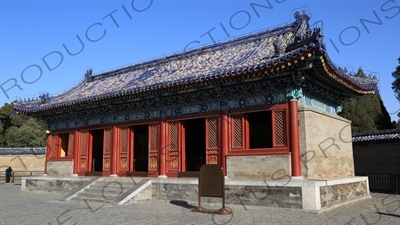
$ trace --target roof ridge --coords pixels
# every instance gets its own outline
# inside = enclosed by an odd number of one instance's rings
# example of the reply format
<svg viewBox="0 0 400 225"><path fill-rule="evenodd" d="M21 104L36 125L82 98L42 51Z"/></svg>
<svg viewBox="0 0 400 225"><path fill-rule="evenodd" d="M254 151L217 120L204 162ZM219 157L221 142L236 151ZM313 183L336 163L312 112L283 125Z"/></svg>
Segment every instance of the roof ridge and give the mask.
<svg viewBox="0 0 400 225"><path fill-rule="evenodd" d="M352 136L354 137L361 136L372 135L387 134L391 134L400 133L400 128L396 128L394 129L389 129L373 131L357 132L353 133Z"/></svg>

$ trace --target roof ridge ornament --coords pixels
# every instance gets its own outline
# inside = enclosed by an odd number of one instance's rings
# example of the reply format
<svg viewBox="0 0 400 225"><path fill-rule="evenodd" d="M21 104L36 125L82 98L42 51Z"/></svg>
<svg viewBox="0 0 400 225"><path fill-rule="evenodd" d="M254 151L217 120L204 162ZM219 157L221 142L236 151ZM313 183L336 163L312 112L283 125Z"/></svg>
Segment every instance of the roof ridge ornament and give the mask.
<svg viewBox="0 0 400 225"><path fill-rule="evenodd" d="M303 41L304 40L311 36L312 36L312 31L310 28L309 22L310 18L306 12L306 10L303 10L301 15L297 10L294 15L294 16L296 20L293 24L295 25L295 30L296 28L295 35L295 42Z"/></svg>
<svg viewBox="0 0 400 225"><path fill-rule="evenodd" d="M39 96L41 100L42 105L43 104L50 100L49 93L44 94L43 92L43 94Z"/></svg>
<svg viewBox="0 0 400 225"><path fill-rule="evenodd" d="M295 23L298 25L299 25L304 21L308 22L310 19L310 18L306 12L306 10L303 10L301 15L299 11L296 11L294 14L294 18L296 19Z"/></svg>
<svg viewBox="0 0 400 225"><path fill-rule="evenodd" d="M92 73L92 69L90 69L86 71L85 76L87 82L90 82L91 81Z"/></svg>

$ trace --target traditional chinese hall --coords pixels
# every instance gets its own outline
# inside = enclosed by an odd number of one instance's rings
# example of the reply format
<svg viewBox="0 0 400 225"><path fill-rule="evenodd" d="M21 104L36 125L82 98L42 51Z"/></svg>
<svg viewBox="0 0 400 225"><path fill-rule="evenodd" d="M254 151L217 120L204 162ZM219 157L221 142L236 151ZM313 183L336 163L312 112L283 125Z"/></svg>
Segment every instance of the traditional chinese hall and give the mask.
<svg viewBox="0 0 400 225"><path fill-rule="evenodd" d="M227 179L258 179L277 180L284 177L304 181L333 179L331 194L346 193L351 200L359 198L353 192L363 193L361 197L369 196L367 179L354 178L354 167L350 121L338 116L343 102L354 96L377 93L377 79L351 77L346 70L335 65L328 56L321 28L316 24L310 24L308 14L296 12L293 23L219 43L99 74L93 74L92 70L88 70L79 83L70 89L58 95L43 94L34 100L14 102L15 109L18 113L36 116L44 120L48 126L46 168L47 177L84 177L88 176L117 177L178 178L196 177L202 164L220 164ZM327 191L324 183L311 188L299 183L303 206L315 203L305 203L308 192L321 197L320 205L307 206L313 208L323 207Z"/></svg>

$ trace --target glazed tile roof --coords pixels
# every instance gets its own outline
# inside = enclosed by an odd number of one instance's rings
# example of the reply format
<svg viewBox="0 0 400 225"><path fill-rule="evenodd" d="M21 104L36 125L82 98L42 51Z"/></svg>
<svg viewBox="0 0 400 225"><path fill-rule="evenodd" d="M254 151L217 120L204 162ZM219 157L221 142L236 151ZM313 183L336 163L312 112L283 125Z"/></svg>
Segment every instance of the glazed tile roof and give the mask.
<svg viewBox="0 0 400 225"><path fill-rule="evenodd" d="M373 141L392 140L400 140L400 129L394 129L390 130L384 130L368 132L356 133L353 134L352 141L355 142L366 142Z"/></svg>
<svg viewBox="0 0 400 225"><path fill-rule="evenodd" d="M46 153L46 149L45 147L41 148L26 148L14 147L12 148L0 148L0 155L45 155ZM43 156L38 156L38 158L43 158Z"/></svg>
<svg viewBox="0 0 400 225"><path fill-rule="evenodd" d="M296 21L291 24L249 35L225 42L158 59L93 76L91 75L91 71L86 74L84 79L71 89L59 95L54 96L44 95L40 99L14 102L15 109L19 112L30 113L82 104L92 101L98 101L115 97L147 92L153 90L168 88L184 85L188 83L194 83L231 77L257 70L263 70L279 66L312 52L318 50L325 52L325 47L322 41L322 36L316 35L310 30L308 14L295 12ZM347 82L356 85L358 90L373 92L376 88L377 81L360 82L347 75L344 70L337 67L330 61L329 57L325 55L326 63L336 74ZM298 47L287 48L294 45Z"/></svg>

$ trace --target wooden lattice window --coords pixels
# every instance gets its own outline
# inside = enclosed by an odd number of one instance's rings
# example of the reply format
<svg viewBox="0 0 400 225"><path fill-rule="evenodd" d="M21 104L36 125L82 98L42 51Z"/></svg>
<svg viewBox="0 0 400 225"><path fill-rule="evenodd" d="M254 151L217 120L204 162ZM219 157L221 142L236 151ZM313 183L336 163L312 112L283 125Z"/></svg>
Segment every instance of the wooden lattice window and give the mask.
<svg viewBox="0 0 400 225"><path fill-rule="evenodd" d="M273 129L274 130L273 145L274 147L281 146L286 146L286 131L285 126L286 128L285 117L285 111L281 110L283 111L275 111L272 113Z"/></svg>
<svg viewBox="0 0 400 225"><path fill-rule="evenodd" d="M211 118L207 118L206 123L207 134L206 139L207 139L206 146L207 150L216 149L218 149L219 143L219 135L218 128L219 126L218 121L218 117L215 117Z"/></svg>
<svg viewBox="0 0 400 225"><path fill-rule="evenodd" d="M149 141L150 151L158 151L159 145L158 138L159 140L158 131L158 124L150 124L149 127Z"/></svg>
<svg viewBox="0 0 400 225"><path fill-rule="evenodd" d="M169 142L169 147L170 151L178 151L179 145L179 123L177 122L173 122L171 123L170 124L169 131L170 137Z"/></svg>
<svg viewBox="0 0 400 225"><path fill-rule="evenodd" d="M241 149L245 148L245 119L244 114L240 114L236 115L231 115L231 145L232 149Z"/></svg>
<svg viewBox="0 0 400 225"><path fill-rule="evenodd" d="M104 129L104 148L103 146L104 150L104 154L110 154L112 149L112 129L110 128L108 129Z"/></svg>
<svg viewBox="0 0 400 225"><path fill-rule="evenodd" d="M287 147L286 126L286 117L285 110L268 111L263 111L240 114L236 114L230 115L231 145L231 150L256 149L265 149L279 147Z"/></svg>

